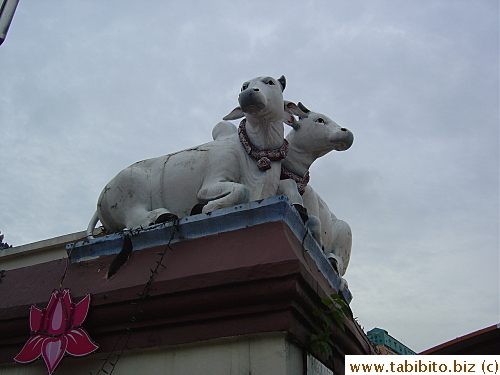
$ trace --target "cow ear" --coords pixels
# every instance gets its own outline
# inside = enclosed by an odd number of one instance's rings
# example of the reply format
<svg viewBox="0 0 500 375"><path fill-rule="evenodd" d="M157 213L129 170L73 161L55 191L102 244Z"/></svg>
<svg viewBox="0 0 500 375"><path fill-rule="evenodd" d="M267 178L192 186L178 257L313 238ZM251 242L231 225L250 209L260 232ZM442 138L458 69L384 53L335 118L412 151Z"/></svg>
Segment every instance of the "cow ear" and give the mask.
<svg viewBox="0 0 500 375"><path fill-rule="evenodd" d="M283 121L284 123L293 127L294 129L295 127L296 121L294 116L290 114L286 113L285 113Z"/></svg>
<svg viewBox="0 0 500 375"><path fill-rule="evenodd" d="M300 127L300 125L299 121L297 121L293 115L291 115L285 114L285 116L284 123L285 123L290 126L296 131L298 131Z"/></svg>
<svg viewBox="0 0 500 375"><path fill-rule="evenodd" d="M244 113L241 109L240 107L236 107L236 108L232 110L229 114L224 117L223 116L223 120L233 120L238 119L244 117Z"/></svg>
<svg viewBox="0 0 500 375"><path fill-rule="evenodd" d="M278 80L281 85L282 89L283 92L286 86L286 79L284 75L282 75Z"/></svg>
<svg viewBox="0 0 500 375"><path fill-rule="evenodd" d="M308 114L300 109L296 104L290 101L285 100L284 102L284 106L285 112L298 116L302 118L307 118L308 116Z"/></svg>
<svg viewBox="0 0 500 375"><path fill-rule="evenodd" d="M305 107L300 101L298 104L298 106L303 112L308 113L311 111Z"/></svg>

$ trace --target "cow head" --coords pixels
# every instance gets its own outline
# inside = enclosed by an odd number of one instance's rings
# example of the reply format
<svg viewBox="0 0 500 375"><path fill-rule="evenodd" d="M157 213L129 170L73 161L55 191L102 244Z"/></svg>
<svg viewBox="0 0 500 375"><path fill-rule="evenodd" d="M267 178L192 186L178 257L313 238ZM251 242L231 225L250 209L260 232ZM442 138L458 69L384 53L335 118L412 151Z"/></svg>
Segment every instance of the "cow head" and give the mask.
<svg viewBox="0 0 500 375"><path fill-rule="evenodd" d="M292 124L293 130L287 136L288 141L299 149L310 154L313 154L315 158L320 157L333 150L342 151L349 149L353 142L354 138L353 133L347 129L340 126L324 114L313 112L306 108L303 104L299 102L298 106L303 112L307 113L308 117L299 117L299 120Z"/></svg>
<svg viewBox="0 0 500 375"><path fill-rule="evenodd" d="M278 79L268 76L258 77L243 83L238 99L240 105L223 118L225 120L232 120L244 117L251 118L261 118L270 121L281 121L287 119L285 112L291 114L307 116L304 112L299 109L294 103L283 100L283 91L286 86L286 80L283 75Z"/></svg>

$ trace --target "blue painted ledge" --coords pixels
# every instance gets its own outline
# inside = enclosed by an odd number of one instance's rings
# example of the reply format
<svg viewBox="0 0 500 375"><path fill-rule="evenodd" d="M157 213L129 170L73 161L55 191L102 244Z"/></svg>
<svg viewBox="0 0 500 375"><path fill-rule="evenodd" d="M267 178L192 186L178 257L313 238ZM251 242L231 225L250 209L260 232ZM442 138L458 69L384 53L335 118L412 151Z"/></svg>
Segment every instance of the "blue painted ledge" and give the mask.
<svg viewBox="0 0 500 375"><path fill-rule="evenodd" d="M284 221L303 245L305 249L316 263L319 269L335 290L340 290L340 278L309 231L303 223L299 214L284 194L263 200L251 202L206 213L185 217L179 220L178 229L173 238L171 243L235 230L275 221ZM86 241L71 243L66 246L71 264L92 259L105 255L116 254L120 252L123 242L123 231ZM165 245L172 236L174 229L172 223L162 223L142 229L131 231L131 237L134 251L160 245ZM352 299L352 295L346 286L341 293L348 304Z"/></svg>

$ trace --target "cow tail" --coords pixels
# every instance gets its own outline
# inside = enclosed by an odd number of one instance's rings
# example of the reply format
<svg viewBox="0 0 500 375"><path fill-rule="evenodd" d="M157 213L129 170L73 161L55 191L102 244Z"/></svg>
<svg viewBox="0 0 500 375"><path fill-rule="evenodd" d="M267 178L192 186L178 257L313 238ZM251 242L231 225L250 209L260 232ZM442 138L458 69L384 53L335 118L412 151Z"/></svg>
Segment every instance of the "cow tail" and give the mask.
<svg viewBox="0 0 500 375"><path fill-rule="evenodd" d="M95 238L93 236L94 229L96 226L99 219L98 215L97 210L96 210L89 224L87 229L86 234L87 239L91 239Z"/></svg>

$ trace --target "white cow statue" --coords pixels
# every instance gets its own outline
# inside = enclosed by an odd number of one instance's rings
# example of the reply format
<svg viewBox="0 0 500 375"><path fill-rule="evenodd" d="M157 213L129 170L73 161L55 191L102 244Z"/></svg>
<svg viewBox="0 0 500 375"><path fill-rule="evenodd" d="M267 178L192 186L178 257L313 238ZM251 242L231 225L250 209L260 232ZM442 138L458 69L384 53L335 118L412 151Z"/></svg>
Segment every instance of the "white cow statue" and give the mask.
<svg viewBox="0 0 500 375"><path fill-rule="evenodd" d="M258 77L244 83L238 98L239 106L223 119L228 120L244 117L241 123L239 132L220 137L214 141L195 147L167 155L138 162L121 171L106 185L98 200L97 210L88 226L87 235L90 239L98 220L110 232L126 229L133 229L190 215L195 207L199 207L200 211L207 212L251 201L268 198L277 194L280 179L281 159L285 157L287 145L284 139L284 121L293 121L293 115L308 116L293 103L284 101L282 92L287 84L283 75L278 80L271 77Z"/></svg>
<svg viewBox="0 0 500 375"><path fill-rule="evenodd" d="M301 118L296 122L292 124L293 128L286 137L289 143L289 152L286 158L282 162L282 179L291 178L296 181L300 193L302 193L303 204L309 215L308 226L324 250L327 257L331 259L340 276L344 276L349 262L352 244L352 235L350 227L346 222L337 219L323 200L308 183L309 179L309 169L312 163L318 158L325 155L333 150L342 151L349 149L354 139L352 132L340 126L323 114L310 111L299 102L299 107L308 114L308 118Z"/></svg>
<svg viewBox="0 0 500 375"><path fill-rule="evenodd" d="M309 217L307 224L316 239L338 272L340 276L344 275L349 262L352 243L352 236L350 227L346 222L337 219L323 200L308 183L309 179L309 168L315 160L333 150L342 151L347 150L352 145L354 137L351 131L341 127L328 117L319 113L311 112L302 103L298 103L299 109L308 114L307 118L300 116L298 121L291 120L287 122L293 128L286 137L289 144L289 150L287 156L282 162L282 178L278 192L293 198L296 194L302 195L303 205L307 210ZM228 121L221 121L213 128L212 135L214 139L237 132L235 125Z"/></svg>

